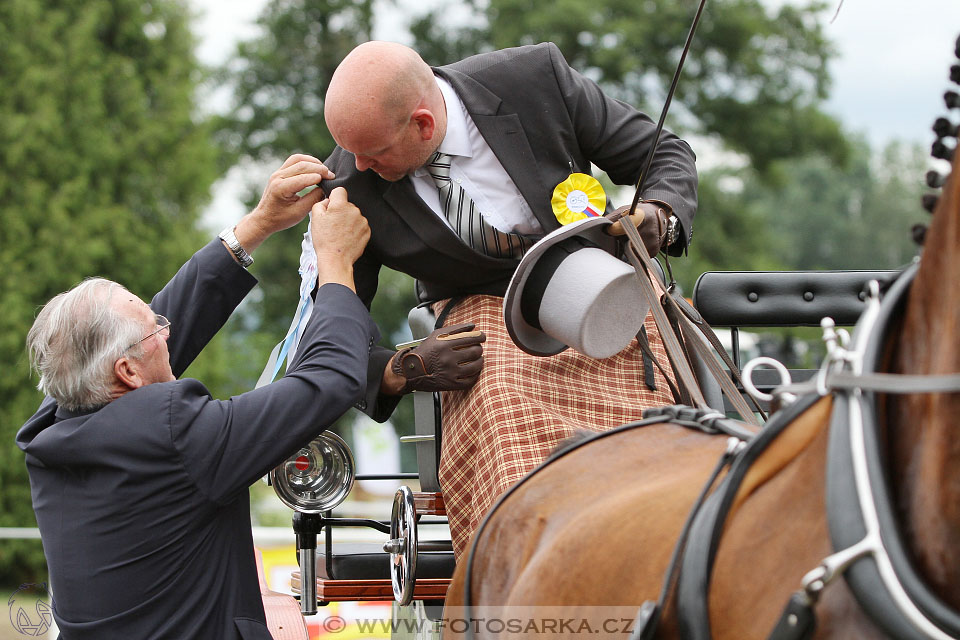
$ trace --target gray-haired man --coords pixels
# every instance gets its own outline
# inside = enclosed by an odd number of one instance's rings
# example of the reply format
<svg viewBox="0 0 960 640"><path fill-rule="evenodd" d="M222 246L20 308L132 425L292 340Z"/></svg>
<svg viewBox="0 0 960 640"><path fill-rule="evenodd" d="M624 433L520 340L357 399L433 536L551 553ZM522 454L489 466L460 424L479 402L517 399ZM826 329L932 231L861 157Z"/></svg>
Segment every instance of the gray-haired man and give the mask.
<svg viewBox="0 0 960 640"><path fill-rule="evenodd" d="M248 486L339 417L365 393L369 350L379 336L355 290L352 265L367 243L370 229L343 189L333 190L326 201L319 189L299 198L297 192L333 174L315 157L294 155L274 173L257 208L192 257L149 305L115 282L91 279L51 300L39 314L27 340L46 400L17 434L17 443L26 454L33 502L49 568L54 616L64 639L163 638L270 639L258 586L249 514ZM318 276L317 307L286 376L274 383L224 401L214 400L199 380L177 379L257 282L245 269L250 253L269 235L300 222L312 208Z"/></svg>

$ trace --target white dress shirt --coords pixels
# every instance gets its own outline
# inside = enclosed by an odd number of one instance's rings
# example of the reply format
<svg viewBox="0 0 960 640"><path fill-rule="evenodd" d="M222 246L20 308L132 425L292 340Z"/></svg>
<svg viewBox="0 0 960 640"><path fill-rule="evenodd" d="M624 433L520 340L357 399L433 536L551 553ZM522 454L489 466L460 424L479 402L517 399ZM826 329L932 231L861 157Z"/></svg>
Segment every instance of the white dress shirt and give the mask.
<svg viewBox="0 0 960 640"><path fill-rule="evenodd" d="M477 128L462 102L450 84L440 77L435 78L444 98L447 117L447 127L445 136L438 151L454 156L451 161L451 179L457 181L476 204L487 223L501 231L518 233L526 235L544 235L544 230L514 183ZM417 193L429 207L449 225L442 211L437 186L425 168L420 167L410 176Z"/></svg>

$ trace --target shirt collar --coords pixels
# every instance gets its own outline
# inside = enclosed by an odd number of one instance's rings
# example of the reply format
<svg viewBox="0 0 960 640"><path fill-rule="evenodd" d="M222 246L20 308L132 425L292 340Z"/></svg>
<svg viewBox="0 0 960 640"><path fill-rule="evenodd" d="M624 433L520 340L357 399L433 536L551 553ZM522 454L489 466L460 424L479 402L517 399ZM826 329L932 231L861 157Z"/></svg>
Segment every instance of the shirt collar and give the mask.
<svg viewBox="0 0 960 640"><path fill-rule="evenodd" d="M438 148L440 152L456 156L473 157L472 145L469 138L467 123L467 112L462 102L453 87L442 77L434 76L444 98L447 120L446 132L443 140ZM416 169L413 174L416 177L425 177L429 174L425 167L421 166Z"/></svg>
<svg viewBox="0 0 960 640"><path fill-rule="evenodd" d="M446 108L447 124L445 136L439 147L440 151L448 154L472 158L473 152L468 133L465 108L462 102L451 85L442 78L434 76L443 95Z"/></svg>
<svg viewBox="0 0 960 640"><path fill-rule="evenodd" d="M93 408L74 410L68 410L58 405L55 414L55 421L58 422L64 420L80 417L92 414L102 409L105 405Z"/></svg>

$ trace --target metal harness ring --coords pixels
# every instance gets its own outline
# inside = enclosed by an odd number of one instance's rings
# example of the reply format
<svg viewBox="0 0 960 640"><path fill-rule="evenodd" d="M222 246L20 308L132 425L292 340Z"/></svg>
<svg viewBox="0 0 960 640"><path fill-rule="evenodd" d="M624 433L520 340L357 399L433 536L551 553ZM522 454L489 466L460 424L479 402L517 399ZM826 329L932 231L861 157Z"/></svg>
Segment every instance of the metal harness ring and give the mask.
<svg viewBox="0 0 960 640"><path fill-rule="evenodd" d="M760 356L749 361L744 367L742 371L743 384L746 391L755 398L762 401L771 402L774 400L774 394L770 394L760 391L755 385L752 380L752 374L755 368L761 365L769 366L778 372L780 376L780 386L789 386L792 382L790 373L784 365L779 361L773 358L765 356ZM796 399L795 394L783 392L783 400L789 403Z"/></svg>

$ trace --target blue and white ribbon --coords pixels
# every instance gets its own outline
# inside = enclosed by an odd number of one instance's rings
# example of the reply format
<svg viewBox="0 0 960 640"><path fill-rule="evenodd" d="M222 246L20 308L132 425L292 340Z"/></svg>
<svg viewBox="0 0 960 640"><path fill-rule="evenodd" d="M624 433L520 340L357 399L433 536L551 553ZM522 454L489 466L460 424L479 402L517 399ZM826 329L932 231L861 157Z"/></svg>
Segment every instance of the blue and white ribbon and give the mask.
<svg viewBox="0 0 960 640"><path fill-rule="evenodd" d="M299 269L301 280L299 295L300 299L289 329L284 339L273 348L263 371L256 385L257 388L270 383L275 379L285 359L288 369L299 344L303 330L311 316L314 304L311 294L317 282L317 261L311 238L309 224L301 244L302 250Z"/></svg>

